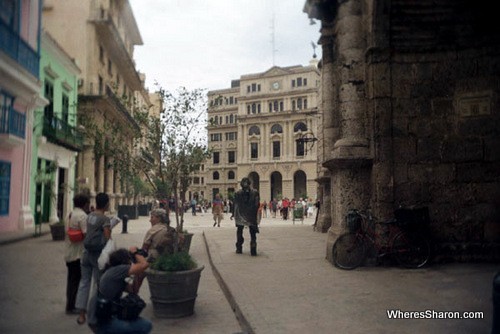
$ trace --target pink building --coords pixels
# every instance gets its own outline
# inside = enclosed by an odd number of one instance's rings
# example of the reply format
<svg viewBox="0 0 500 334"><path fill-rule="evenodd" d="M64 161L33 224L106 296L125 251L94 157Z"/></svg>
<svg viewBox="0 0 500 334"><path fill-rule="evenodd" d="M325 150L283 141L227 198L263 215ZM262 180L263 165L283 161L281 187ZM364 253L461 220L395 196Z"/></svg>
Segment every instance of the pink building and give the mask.
<svg viewBox="0 0 500 334"><path fill-rule="evenodd" d="M0 2L0 68L0 233L23 230L34 226L33 212L30 208L30 196L31 147L34 109L42 107L48 102L41 96L41 84L39 78L39 57L40 23L42 0L11 0Z"/></svg>

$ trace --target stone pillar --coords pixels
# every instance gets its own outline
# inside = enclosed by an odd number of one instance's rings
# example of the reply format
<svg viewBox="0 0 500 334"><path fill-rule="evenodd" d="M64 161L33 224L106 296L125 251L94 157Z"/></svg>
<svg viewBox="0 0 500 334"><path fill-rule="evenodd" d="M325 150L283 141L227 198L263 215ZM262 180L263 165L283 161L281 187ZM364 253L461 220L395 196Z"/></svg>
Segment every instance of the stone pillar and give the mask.
<svg viewBox="0 0 500 334"><path fill-rule="evenodd" d="M116 210L115 209L116 197L114 191L114 172L113 163L114 159L111 157L107 157L106 162L106 167L105 169L106 177L105 192L109 195L110 201L109 212L113 214Z"/></svg>
<svg viewBox="0 0 500 334"><path fill-rule="evenodd" d="M100 193L105 191L104 184L105 166L105 160L104 156L100 156L97 160L97 178L96 182L97 184L97 193Z"/></svg>
<svg viewBox="0 0 500 334"><path fill-rule="evenodd" d="M59 168L56 168L52 176L53 180L53 182L51 182L51 189L50 194L51 192L50 205L50 213L49 222L51 223L55 223L59 222L60 218L57 214L57 202L59 189L58 185L59 173ZM57 163L55 162L49 162L52 163Z"/></svg>
<svg viewBox="0 0 500 334"><path fill-rule="evenodd" d="M95 168L94 153L93 146L89 145L85 145L84 150L80 153L79 157L80 161L79 166L78 176L80 180L80 187L84 187L89 189L91 199L91 203L95 206L96 185L95 174Z"/></svg>
<svg viewBox="0 0 500 334"><path fill-rule="evenodd" d="M363 18L364 14L361 2L352 0L337 3L336 8L322 18L322 34L321 41L323 49L323 77L324 129L325 141L329 143L325 148L325 161L323 165L328 168L331 174L330 188L331 192L331 226L328 231L327 244L327 258L331 260L332 246L339 234L343 232L343 218L349 208L365 209L370 206L371 183L370 178L372 159L370 149L369 135L366 130L368 126L366 68L365 54L367 46L367 35L363 28Z"/></svg>

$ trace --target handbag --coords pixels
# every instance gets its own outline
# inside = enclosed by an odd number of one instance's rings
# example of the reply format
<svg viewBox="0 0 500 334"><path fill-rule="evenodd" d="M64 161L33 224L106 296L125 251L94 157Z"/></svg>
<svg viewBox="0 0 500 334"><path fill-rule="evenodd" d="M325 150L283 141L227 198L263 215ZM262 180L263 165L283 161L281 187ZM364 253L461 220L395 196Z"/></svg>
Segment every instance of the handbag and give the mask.
<svg viewBox="0 0 500 334"><path fill-rule="evenodd" d="M84 239L84 235L81 229L78 229L68 228L67 233L68 236L70 241L74 243L83 241Z"/></svg>
<svg viewBox="0 0 500 334"><path fill-rule="evenodd" d="M119 301L114 303L114 313L118 319L122 320L126 320L128 321L137 319L144 308L145 308L146 304L138 295L130 292L127 296L121 298Z"/></svg>
<svg viewBox="0 0 500 334"><path fill-rule="evenodd" d="M100 270L104 270L106 266L106 265L109 261L109 257L112 252L116 250L116 246L113 240L114 239L108 239L105 246L104 247L101 252L98 259L98 266Z"/></svg>

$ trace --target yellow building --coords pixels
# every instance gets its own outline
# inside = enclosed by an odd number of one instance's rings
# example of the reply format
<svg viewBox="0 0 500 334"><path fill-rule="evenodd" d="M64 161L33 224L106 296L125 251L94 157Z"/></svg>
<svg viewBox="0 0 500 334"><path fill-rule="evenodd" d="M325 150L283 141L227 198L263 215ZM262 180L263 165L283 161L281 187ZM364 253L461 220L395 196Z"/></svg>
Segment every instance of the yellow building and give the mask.
<svg viewBox="0 0 500 334"><path fill-rule="evenodd" d="M92 197L99 192L109 193L111 200L111 212L120 204L132 204L133 199L129 182L125 179L124 158L123 149L128 147L130 154L133 154L134 141L140 129L133 116L135 108L146 108L150 106L149 97L144 87L144 77L136 70L133 58L134 46L143 44L129 1L107 0L86 1L74 0L57 1L45 0L43 10L43 25L74 59L82 71L79 80L79 96L78 115L86 129L86 138L84 150L78 155L77 171L79 189L88 188Z"/></svg>
<svg viewBox="0 0 500 334"><path fill-rule="evenodd" d="M314 58L308 66L296 66L282 67L274 66L265 72L242 75L239 80L233 80L230 88L208 92L208 145L212 152L212 157L205 165L205 188L210 199L218 192L225 198L239 189L239 182L244 177L249 177L252 181L252 186L259 191L262 201L269 201L274 198L296 198L305 197L316 198L317 156L317 145L313 145L316 136L319 118L318 105L318 87L320 83L320 74L317 68L317 62Z"/></svg>

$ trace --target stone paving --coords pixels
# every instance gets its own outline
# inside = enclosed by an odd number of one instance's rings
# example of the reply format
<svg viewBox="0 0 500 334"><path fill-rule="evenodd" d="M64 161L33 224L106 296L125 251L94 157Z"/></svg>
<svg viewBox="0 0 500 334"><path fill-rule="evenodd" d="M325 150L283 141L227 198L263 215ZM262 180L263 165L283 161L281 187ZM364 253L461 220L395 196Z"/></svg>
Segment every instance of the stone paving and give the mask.
<svg viewBox="0 0 500 334"><path fill-rule="evenodd" d="M349 271L337 270L325 259L326 235L312 231L313 218L307 218L303 223L270 218L263 219L258 237L258 257L250 257L248 242L244 244L244 253L240 255L234 252L235 224L226 217L220 228L213 227L210 213L193 216L187 213L185 227L194 234L191 252L199 264L204 266L193 316L172 320L154 318L146 281L141 290L141 295L148 304L142 315L153 321L153 333L384 333L490 333L492 318L492 280L499 267L495 264L467 264L461 263L434 265L423 269L409 270L393 267L367 267ZM76 325L76 317L64 315L66 269L63 259L64 243L52 241L45 227L42 237L7 243L8 237L1 237L0 276L0 333L90 333L88 327ZM389 309L405 311L466 311L483 312L483 319L388 319L387 313ZM148 216L129 221L128 234L121 234L121 225L117 226L113 232L115 240L119 246L140 245L145 232L149 227Z"/></svg>

